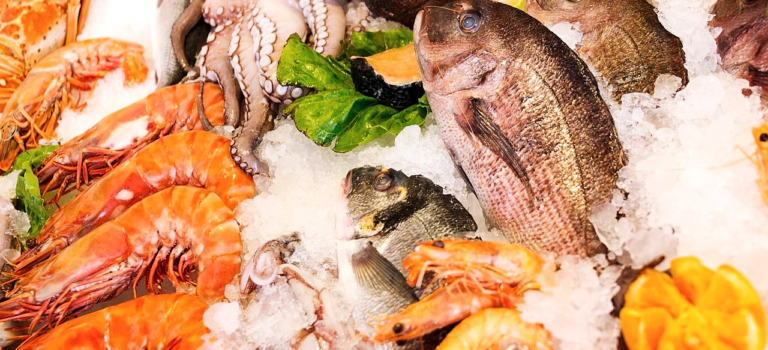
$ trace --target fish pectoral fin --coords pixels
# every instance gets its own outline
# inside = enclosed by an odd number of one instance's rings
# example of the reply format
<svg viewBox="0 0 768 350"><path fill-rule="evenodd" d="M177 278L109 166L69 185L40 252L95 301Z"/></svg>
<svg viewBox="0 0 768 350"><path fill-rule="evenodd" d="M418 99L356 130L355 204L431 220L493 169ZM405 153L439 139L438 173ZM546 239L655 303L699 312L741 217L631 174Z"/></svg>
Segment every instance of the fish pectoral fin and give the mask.
<svg viewBox="0 0 768 350"><path fill-rule="evenodd" d="M479 104L480 100L470 98L470 107L472 111L470 117L466 120L459 120L459 125L469 134L475 135L480 141L485 146L498 156L507 164L524 186L529 195L529 205L533 208L535 198L528 175L520 163L520 160L512 144L503 133L498 125L480 108Z"/></svg>
<svg viewBox="0 0 768 350"><path fill-rule="evenodd" d="M413 290L409 287L405 278L397 268L392 263L379 253L377 249L368 241L363 249L353 254L351 258L352 270L356 281L359 286L372 292L380 293L386 292L403 297L412 297L414 302L417 300Z"/></svg>

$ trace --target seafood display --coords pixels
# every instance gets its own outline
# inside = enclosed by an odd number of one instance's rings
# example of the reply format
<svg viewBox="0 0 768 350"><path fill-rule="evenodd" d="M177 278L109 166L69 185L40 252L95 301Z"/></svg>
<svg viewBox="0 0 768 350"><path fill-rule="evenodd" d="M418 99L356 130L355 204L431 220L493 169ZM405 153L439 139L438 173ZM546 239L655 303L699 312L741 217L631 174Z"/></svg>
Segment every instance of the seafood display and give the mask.
<svg viewBox="0 0 768 350"><path fill-rule="evenodd" d="M255 195L255 188L252 178L243 172L231 158L228 139L203 131L187 131L158 139L118 166L58 210L54 214L43 227L34 248L27 250L14 263L16 276L26 274L37 264L126 210L146 197L174 185L187 185L206 188L217 194L228 208L233 209L242 201Z"/></svg>
<svg viewBox="0 0 768 350"><path fill-rule="evenodd" d="M51 139L62 109L67 106L74 108L81 108L85 105L73 96L74 90L85 91L93 88L92 82L104 76L107 72L120 68L124 71L126 87L142 81L146 78L148 68L144 60L142 47L138 44L106 38L75 42L58 49L48 55L32 67L26 78L10 97L0 118L0 169L4 171L9 169L17 155L28 148L38 147L40 138Z"/></svg>
<svg viewBox="0 0 768 350"><path fill-rule="evenodd" d="M0 197L3 265L0 281L0 347L14 349L86 348L91 349L509 349L628 350L679 349L765 350L768 337L768 276L762 268L768 248L768 182L764 86L761 76L768 19L767 0L615 0L415 0L174 0L123 2L0 0L0 60L0 97L9 96L2 118ZM127 90L153 73L156 79Z"/></svg>
<svg viewBox="0 0 768 350"><path fill-rule="evenodd" d="M757 86L768 90L768 52L766 44L768 40L768 18L766 14L767 0L718 0L712 8L714 16L709 24L713 28L722 28L722 32L717 38L717 45L718 53L721 57L723 68L740 78L747 79L751 86ZM761 98L764 106L768 106L768 94L762 93Z"/></svg>
<svg viewBox="0 0 768 350"><path fill-rule="evenodd" d="M582 60L542 24L513 7L489 1L458 1L444 6L461 11L461 16L440 7L428 7L417 17L414 34L423 84L445 143L474 190L489 220L512 241L540 251L587 256L606 251L587 217L591 208L609 199L623 162L622 150L611 114L600 96L596 81ZM506 35L510 30L517 33L514 37Z"/></svg>
<svg viewBox="0 0 768 350"><path fill-rule="evenodd" d="M198 349L203 343L202 337L209 333L203 323L203 315L208 307L206 303L188 294L178 293L146 296L98 311L61 324L52 331L23 343L18 350L47 349L70 349L78 347L92 349L119 349L148 348Z"/></svg>
<svg viewBox="0 0 768 350"><path fill-rule="evenodd" d="M689 82L685 65L685 56L680 39L666 30L659 21L652 5L644 0L604 1L600 0L582 1L558 0L527 0L526 13L549 25L561 22L578 22L584 37L577 51L580 56L592 64L609 82L613 90L613 98L619 102L623 94L635 92L642 92L653 94L656 80L661 74L669 74L680 78L683 87Z"/></svg>
<svg viewBox="0 0 768 350"><path fill-rule="evenodd" d="M175 285L190 281L190 272L197 271L196 290L198 296L205 298L220 298L224 296L224 287L231 282L240 269L241 240L239 227L231 210L213 191L192 187L174 186L147 197L112 220L95 229L21 276L14 289L8 294L9 299L0 303L0 322L15 320L32 320L30 331L43 316L61 322L68 314L77 314L99 302L115 296L133 284L134 289L142 277L146 277L148 289L154 291L165 273ZM195 209L189 210L191 204Z"/></svg>
<svg viewBox="0 0 768 350"><path fill-rule="evenodd" d="M5 110L6 104L14 92L28 75L32 67L39 61L54 50L64 45L74 42L79 32L83 29L90 5L90 0L57 0L53 1L35 0L4 0L0 6L0 75L0 110Z"/></svg>
<svg viewBox="0 0 768 350"><path fill-rule="evenodd" d="M193 84L181 84L161 89L130 105L105 117L101 121L79 136L65 143L46 159L36 173L43 192L59 188L57 195L52 201L56 201L69 189L79 188L106 173L156 139L175 133L188 130L201 130L206 122L215 126L223 125L223 96L220 89L214 84L197 85Z"/></svg>

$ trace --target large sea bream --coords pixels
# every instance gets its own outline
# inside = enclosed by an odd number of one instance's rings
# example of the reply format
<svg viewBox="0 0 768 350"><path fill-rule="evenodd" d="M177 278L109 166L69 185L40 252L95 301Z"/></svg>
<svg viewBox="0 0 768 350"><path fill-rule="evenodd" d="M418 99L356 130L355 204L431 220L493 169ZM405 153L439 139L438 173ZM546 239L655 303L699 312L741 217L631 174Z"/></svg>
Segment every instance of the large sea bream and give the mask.
<svg viewBox="0 0 768 350"><path fill-rule="evenodd" d="M414 29L417 55L425 89L446 146L472 186L491 225L498 228L512 241L540 251L587 256L606 251L588 218L590 208L609 199L623 163L622 150L610 112L600 95L596 81L584 62L553 33L535 19L511 6L484 0L461 0L438 7L427 7L417 17Z"/></svg>

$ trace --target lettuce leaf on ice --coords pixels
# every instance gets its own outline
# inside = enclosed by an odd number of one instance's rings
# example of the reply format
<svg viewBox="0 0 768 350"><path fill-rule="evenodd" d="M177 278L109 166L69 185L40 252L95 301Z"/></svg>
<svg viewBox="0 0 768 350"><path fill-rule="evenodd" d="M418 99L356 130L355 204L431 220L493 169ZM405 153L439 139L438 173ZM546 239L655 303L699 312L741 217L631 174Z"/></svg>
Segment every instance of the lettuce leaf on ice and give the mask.
<svg viewBox="0 0 768 350"><path fill-rule="evenodd" d="M40 164L52 153L59 147L57 144L28 150L18 155L15 160L11 170L21 170L17 184L16 189L17 202L16 203L17 210L23 211L29 216L31 227L29 233L29 237L37 237L42 227L50 216L50 213L46 210L39 186L39 182L32 169Z"/></svg>
<svg viewBox="0 0 768 350"><path fill-rule="evenodd" d="M278 65L277 74L278 81L283 85L295 85L313 89L318 92L297 99L283 110L284 115L293 115L297 128L317 144L326 147L331 145L336 140L333 150L337 152L347 152L359 146L374 140L386 133L397 135L405 126L422 124L430 110L425 95L420 99L418 104L400 110L380 104L375 98L366 96L356 91L351 76L349 58L353 56L369 56L393 48L401 47L413 41L413 32L403 28L394 31L354 33L350 42L345 42L338 59L322 56L303 43L297 35L290 36Z"/></svg>

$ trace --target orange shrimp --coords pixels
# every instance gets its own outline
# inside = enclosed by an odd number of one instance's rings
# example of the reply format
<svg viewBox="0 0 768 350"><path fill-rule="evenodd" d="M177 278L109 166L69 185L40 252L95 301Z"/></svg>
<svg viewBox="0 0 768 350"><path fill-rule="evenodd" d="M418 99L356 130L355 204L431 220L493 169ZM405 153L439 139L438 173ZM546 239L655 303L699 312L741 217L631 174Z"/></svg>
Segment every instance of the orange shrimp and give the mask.
<svg viewBox="0 0 768 350"><path fill-rule="evenodd" d="M461 279L478 283L482 289L498 290L500 288L513 287L519 295L526 290L540 287L554 272L554 266L549 265L543 258L536 253L519 245L507 243L456 239L445 239L421 243L416 248L414 253L409 254L403 262L404 270L410 270L407 279L410 286L420 286L427 271L437 272L433 280L444 278L449 282Z"/></svg>
<svg viewBox="0 0 768 350"><path fill-rule="evenodd" d="M141 150L83 191L53 214L42 228L35 247L26 251L14 262L16 275L24 275L36 264L107 221L113 219L122 212L148 195L174 185L187 185L207 188L219 195L229 208L234 209L241 201L255 196L255 186L252 177L244 172L234 161L230 154L230 139L203 131L186 131L161 138Z"/></svg>
<svg viewBox="0 0 768 350"><path fill-rule="evenodd" d="M64 144L42 163L37 173L43 194L58 186L59 190L51 202L57 202L60 196L68 191L68 186L72 184L78 189L92 180L101 176L148 144L159 138L169 134L189 130L202 130L201 113L214 125L223 125L223 94L217 84L205 84L204 91L199 84L181 84L163 88L132 104L107 116L84 133Z"/></svg>
<svg viewBox="0 0 768 350"><path fill-rule="evenodd" d="M106 308L64 323L45 334L28 340L19 346L17 350L96 349L174 349L178 350L197 349L203 344L203 336L209 333L203 322L203 316L208 307L206 303L193 296L181 292L171 294L149 295Z"/></svg>
<svg viewBox="0 0 768 350"><path fill-rule="evenodd" d="M199 297L215 300L223 297L225 287L240 272L242 245L239 226L231 209L214 193L206 189L184 186L175 186L151 195L128 209L113 220L98 227L22 277L9 294L9 299L0 304L0 322L31 319L30 332L41 318L47 317L49 324L55 319L60 323L67 315L80 313L101 301L114 297L126 289L133 280L134 293L140 278L146 277L147 289L153 294L162 281L162 274L166 274L175 286L190 281L191 272L197 270L196 292Z"/></svg>
<svg viewBox="0 0 768 350"><path fill-rule="evenodd" d="M516 345L523 345L524 348L534 350L553 350L551 335L541 324L531 324L522 320L517 310L505 308L489 308L478 312L465 319L452 330L435 350L453 350L508 349Z"/></svg>
<svg viewBox="0 0 768 350"><path fill-rule="evenodd" d="M40 138L50 139L57 124L62 109L71 104L72 96L71 89L85 91L93 89L93 82L102 77L108 72L122 67L125 75L125 85L131 85L145 80L148 70L143 55L143 48L139 44L105 38L74 42L58 49L46 56L32 68L26 78L10 97L3 111L3 115L0 121L0 170L6 171L12 164L17 155L28 148L39 146L38 142ZM73 105L73 108L83 108L85 104Z"/></svg>
<svg viewBox="0 0 768 350"><path fill-rule="evenodd" d="M413 339L426 335L436 330L457 322L482 309L502 306L501 297L495 294L487 294L473 286L453 282L450 286L439 289L418 302L411 305L397 315L386 317L385 322L377 325L373 328L373 335L371 339L379 343Z"/></svg>
<svg viewBox="0 0 768 350"><path fill-rule="evenodd" d="M758 127L752 129L753 134L757 148L756 156L757 160L753 163L757 164L758 172L760 178L756 181L764 202L768 205L768 125L764 122Z"/></svg>

